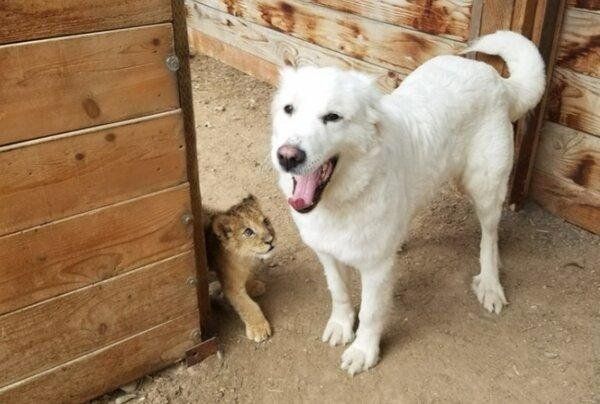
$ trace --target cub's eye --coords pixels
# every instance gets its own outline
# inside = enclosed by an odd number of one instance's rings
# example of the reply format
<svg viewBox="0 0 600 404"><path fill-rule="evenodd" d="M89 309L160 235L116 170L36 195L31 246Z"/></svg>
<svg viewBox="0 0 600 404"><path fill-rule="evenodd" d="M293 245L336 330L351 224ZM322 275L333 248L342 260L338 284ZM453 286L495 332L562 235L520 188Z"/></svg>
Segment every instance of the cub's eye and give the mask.
<svg viewBox="0 0 600 404"><path fill-rule="evenodd" d="M329 113L325 115L322 118L323 123L326 124L329 122L335 122L341 120L342 118L339 114L335 113Z"/></svg>
<svg viewBox="0 0 600 404"><path fill-rule="evenodd" d="M294 109L293 105L289 104L288 104L284 106L284 112L289 115L291 115L293 113Z"/></svg>
<svg viewBox="0 0 600 404"><path fill-rule="evenodd" d="M250 237L255 234L253 230L249 228L246 228L243 233L244 236L246 237Z"/></svg>
<svg viewBox="0 0 600 404"><path fill-rule="evenodd" d="M270 225L270 222L268 218L264 218L263 223L266 225Z"/></svg>

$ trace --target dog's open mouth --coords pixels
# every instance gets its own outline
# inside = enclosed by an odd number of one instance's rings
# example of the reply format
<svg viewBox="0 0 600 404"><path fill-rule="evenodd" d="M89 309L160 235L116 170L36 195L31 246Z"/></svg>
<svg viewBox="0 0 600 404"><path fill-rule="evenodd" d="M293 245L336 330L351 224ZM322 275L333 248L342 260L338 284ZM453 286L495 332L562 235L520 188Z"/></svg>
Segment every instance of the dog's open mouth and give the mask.
<svg viewBox="0 0 600 404"><path fill-rule="evenodd" d="M324 190L332 176L337 162L337 157L333 157L320 166L315 170L307 175L299 176L293 176L293 192L288 201L292 208L300 213L305 213L309 212L316 207Z"/></svg>

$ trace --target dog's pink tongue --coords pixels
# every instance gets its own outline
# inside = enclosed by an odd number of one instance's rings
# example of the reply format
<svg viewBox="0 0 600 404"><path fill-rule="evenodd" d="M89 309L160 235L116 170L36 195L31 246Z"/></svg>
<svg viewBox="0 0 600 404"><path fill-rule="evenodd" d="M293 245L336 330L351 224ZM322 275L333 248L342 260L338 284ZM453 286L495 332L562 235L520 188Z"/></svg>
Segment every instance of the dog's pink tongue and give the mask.
<svg viewBox="0 0 600 404"><path fill-rule="evenodd" d="M295 176L296 185L292 196L288 199L288 203L297 211L300 211L309 207L314 203L314 198L316 190L319 184L320 176L320 170L317 170L305 176Z"/></svg>

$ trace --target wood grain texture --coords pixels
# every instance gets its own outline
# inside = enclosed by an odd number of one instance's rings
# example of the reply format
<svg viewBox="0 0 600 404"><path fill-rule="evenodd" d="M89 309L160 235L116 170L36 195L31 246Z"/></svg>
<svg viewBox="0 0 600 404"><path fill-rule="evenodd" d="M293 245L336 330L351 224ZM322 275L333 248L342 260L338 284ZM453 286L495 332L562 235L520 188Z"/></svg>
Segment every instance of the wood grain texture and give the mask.
<svg viewBox="0 0 600 404"><path fill-rule="evenodd" d="M593 12L575 8L567 8L560 40L560 46L557 64L562 67L569 68L577 72L600 78L600 11Z"/></svg>
<svg viewBox="0 0 600 404"><path fill-rule="evenodd" d="M313 3L383 22L406 27L429 33L463 41L468 40L471 14L472 0L420 0L412 1L402 0L398 1L360 0L309 0Z"/></svg>
<svg viewBox="0 0 600 404"><path fill-rule="evenodd" d="M596 234L600 234L600 194L577 185L572 182L548 174L542 171L534 170L531 186L531 195L534 200L544 208L568 221Z"/></svg>
<svg viewBox="0 0 600 404"><path fill-rule="evenodd" d="M57 222L0 238L0 315L88 285L99 282L158 260L190 250L192 246L191 228L182 222L182 215L190 213L189 189L186 184L137 199L114 205Z"/></svg>
<svg viewBox="0 0 600 404"><path fill-rule="evenodd" d="M567 181L600 194L600 138L589 135L561 125L548 122L543 129L535 167L538 170Z"/></svg>
<svg viewBox="0 0 600 404"><path fill-rule="evenodd" d="M198 50L270 83L276 84L279 76L278 68L288 65L296 67L309 65L320 66L335 66L345 69L355 69L376 76L382 89L389 91L397 87L408 71L401 69L391 70L338 53L256 24L249 23L244 20L199 4L194 4L190 9L189 24L194 45Z"/></svg>
<svg viewBox="0 0 600 404"><path fill-rule="evenodd" d="M479 35L481 36L495 32L499 30L506 30L511 28L511 25L515 0L481 0L483 3ZM485 62L495 67L498 72L502 73L505 69L505 64L502 59L496 56L482 54L478 54L477 59Z"/></svg>
<svg viewBox="0 0 600 404"><path fill-rule="evenodd" d="M117 121L178 108L176 76L166 68L165 58L173 52L173 41L172 28L169 23L151 26L10 45L0 47L0 106L0 145Z"/></svg>
<svg viewBox="0 0 600 404"><path fill-rule="evenodd" d="M579 8L592 10L597 11L595 10L600 10L600 0L568 0L568 5L571 6Z"/></svg>
<svg viewBox="0 0 600 404"><path fill-rule="evenodd" d="M555 68L548 97L548 119L554 122L559 123L572 128L592 134L600 137L600 79L573 72L572 70L561 68Z"/></svg>
<svg viewBox="0 0 600 404"><path fill-rule="evenodd" d="M132 381L144 375L158 370L184 357L186 351L199 342L191 336L198 328L198 315L195 310L169 321L114 343L108 346L42 373L24 381L0 388L0 402L13 404L30 403L73 403L84 402Z"/></svg>
<svg viewBox="0 0 600 404"><path fill-rule="evenodd" d="M197 300L195 287L189 283L189 279L195 277L194 259L190 252L127 273L32 306L0 316L0 329L4 332L0 341L0 386L4 386L62 364L98 349L197 309Z"/></svg>
<svg viewBox="0 0 600 404"><path fill-rule="evenodd" d="M180 113L136 123L123 125L75 136L60 137L18 148L0 151L0 235L28 228L113 203L186 182L185 144Z"/></svg>
<svg viewBox="0 0 600 404"><path fill-rule="evenodd" d="M170 0L99 0L3 0L0 4L0 44L12 42L97 31L137 26L170 21L171 17L171 11Z"/></svg>
<svg viewBox="0 0 600 404"><path fill-rule="evenodd" d="M244 21L259 24L331 50L393 70L400 68L412 70L436 55L455 53L465 47L464 43L364 18L297 0L287 0L283 1L273 0L192 0L233 15L242 17Z"/></svg>

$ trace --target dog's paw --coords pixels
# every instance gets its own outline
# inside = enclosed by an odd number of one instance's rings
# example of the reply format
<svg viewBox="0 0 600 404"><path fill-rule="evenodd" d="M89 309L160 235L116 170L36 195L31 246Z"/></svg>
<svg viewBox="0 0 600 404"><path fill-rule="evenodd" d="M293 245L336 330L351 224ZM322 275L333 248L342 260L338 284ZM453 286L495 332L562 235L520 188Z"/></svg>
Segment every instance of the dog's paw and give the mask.
<svg viewBox="0 0 600 404"><path fill-rule="evenodd" d="M505 297L503 289L501 285L498 281L481 278L482 276L478 275L473 278L472 288L479 301L487 311L498 314L502 311L503 305L507 305L508 303Z"/></svg>
<svg viewBox="0 0 600 404"><path fill-rule="evenodd" d="M333 316L329 319L322 336L322 341L328 343L332 346L345 345L354 339L354 334L353 330L354 322L353 316L349 316L347 320L335 318Z"/></svg>
<svg viewBox="0 0 600 404"><path fill-rule="evenodd" d="M266 321L253 324L248 324L246 327L246 334L247 338L256 342L261 342L267 339L271 336L271 330L269 322L265 320Z"/></svg>
<svg viewBox="0 0 600 404"><path fill-rule="evenodd" d="M343 352L341 359L341 368L346 371L352 376L355 374L365 371L376 365L379 359L379 349L377 345L369 347L364 347L354 343Z"/></svg>

